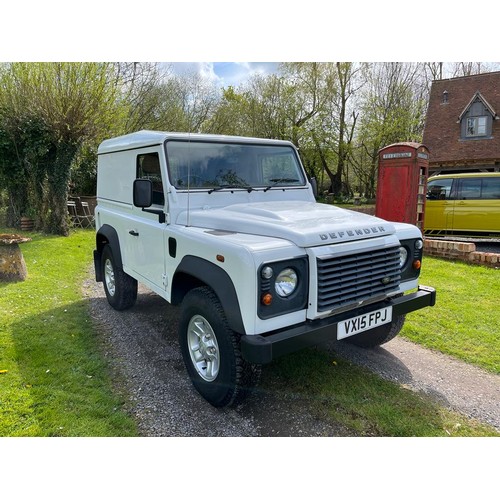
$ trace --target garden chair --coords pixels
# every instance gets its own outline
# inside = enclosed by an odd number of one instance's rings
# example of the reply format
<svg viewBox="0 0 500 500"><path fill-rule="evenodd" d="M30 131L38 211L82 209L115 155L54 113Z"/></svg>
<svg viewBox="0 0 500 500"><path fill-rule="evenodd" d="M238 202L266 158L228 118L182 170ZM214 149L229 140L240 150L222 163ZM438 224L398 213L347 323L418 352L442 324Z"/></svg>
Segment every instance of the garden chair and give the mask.
<svg viewBox="0 0 500 500"><path fill-rule="evenodd" d="M88 226L94 227L94 223L95 219L94 215L91 213L90 208L88 202L81 202L81 204L83 215L80 216L81 221L86 223L84 227L90 227Z"/></svg>
<svg viewBox="0 0 500 500"><path fill-rule="evenodd" d="M83 228L82 220L80 215L78 214L76 202L68 200L67 202L68 212L70 216L71 221L74 227L78 227Z"/></svg>

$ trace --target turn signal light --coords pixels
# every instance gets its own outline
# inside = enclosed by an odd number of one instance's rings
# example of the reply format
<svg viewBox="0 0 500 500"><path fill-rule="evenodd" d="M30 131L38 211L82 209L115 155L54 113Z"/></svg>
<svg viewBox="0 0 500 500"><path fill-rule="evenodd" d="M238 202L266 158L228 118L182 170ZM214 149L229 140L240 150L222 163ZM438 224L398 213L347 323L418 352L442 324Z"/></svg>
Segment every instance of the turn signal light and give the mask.
<svg viewBox="0 0 500 500"><path fill-rule="evenodd" d="M415 270L419 270L421 267L421 261L419 260L414 260L412 265Z"/></svg>
<svg viewBox="0 0 500 500"><path fill-rule="evenodd" d="M267 294L262 295L261 300L262 304L266 306L267 306L271 305L273 297L272 296L270 293L265 293Z"/></svg>

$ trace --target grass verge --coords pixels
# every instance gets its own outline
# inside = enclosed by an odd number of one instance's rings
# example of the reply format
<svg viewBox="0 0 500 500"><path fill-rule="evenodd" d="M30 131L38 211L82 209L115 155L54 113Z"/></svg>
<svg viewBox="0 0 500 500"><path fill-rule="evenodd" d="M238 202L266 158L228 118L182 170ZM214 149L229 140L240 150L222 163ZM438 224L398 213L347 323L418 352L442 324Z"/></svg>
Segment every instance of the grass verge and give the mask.
<svg viewBox="0 0 500 500"><path fill-rule="evenodd" d="M81 284L89 263L89 253L93 247L94 231L77 231L67 238L29 234L34 240L21 246L28 270L28 278L25 282L0 284L0 386L0 436L125 436L136 435L136 425L123 409L124 402L113 392L109 373L100 353L98 341L92 327L86 302L81 295ZM0 229L8 234L12 230Z"/></svg>
<svg viewBox="0 0 500 500"><path fill-rule="evenodd" d="M317 417L341 424L358 436L430 437L458 436L463 437L483 437L500 435L494 428L469 419L456 412L451 411L439 405L427 397L385 380L362 368L320 349L311 348L277 359L267 370L266 378L273 391L281 391L293 397L297 395L308 400L309 406Z"/></svg>
<svg viewBox="0 0 500 500"><path fill-rule="evenodd" d="M494 373L500 373L500 309L498 305L500 294L500 269L496 269L429 257L424 257L420 283L435 287L437 291L436 306L416 311L407 316L402 335L410 340L429 348L448 354Z"/></svg>

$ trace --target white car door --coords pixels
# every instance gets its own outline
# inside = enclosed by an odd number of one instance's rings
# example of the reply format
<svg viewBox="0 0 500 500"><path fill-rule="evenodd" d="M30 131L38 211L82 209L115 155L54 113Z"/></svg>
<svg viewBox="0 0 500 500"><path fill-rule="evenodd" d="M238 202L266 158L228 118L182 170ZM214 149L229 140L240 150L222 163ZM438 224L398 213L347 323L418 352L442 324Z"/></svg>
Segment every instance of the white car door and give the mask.
<svg viewBox="0 0 500 500"><path fill-rule="evenodd" d="M166 244L166 224L160 222L157 214L150 213L137 207L133 207L133 215L129 220L129 226L127 230L128 245L131 251L131 267L133 271L143 277L146 285L158 292L165 290L164 276L165 272ZM158 152L154 151L142 150L137 156L137 178L151 180L153 184L153 204L150 209L165 211L165 198Z"/></svg>

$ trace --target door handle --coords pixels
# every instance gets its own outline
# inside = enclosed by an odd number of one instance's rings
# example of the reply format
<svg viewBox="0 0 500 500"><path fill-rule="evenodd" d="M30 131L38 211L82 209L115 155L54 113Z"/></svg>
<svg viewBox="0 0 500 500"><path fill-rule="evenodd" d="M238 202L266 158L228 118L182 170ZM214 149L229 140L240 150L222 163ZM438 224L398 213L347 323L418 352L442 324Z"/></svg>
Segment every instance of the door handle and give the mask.
<svg viewBox="0 0 500 500"><path fill-rule="evenodd" d="M135 236L139 236L139 233L134 230L130 230L129 233L130 235Z"/></svg>

